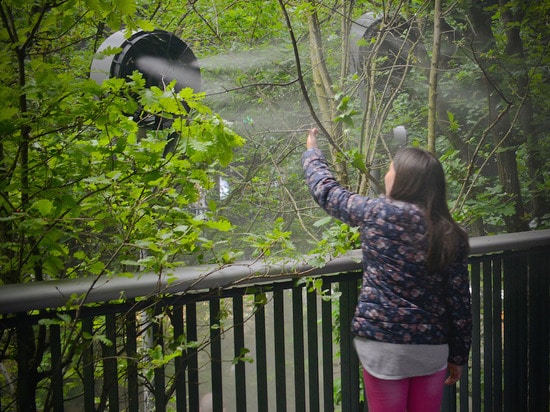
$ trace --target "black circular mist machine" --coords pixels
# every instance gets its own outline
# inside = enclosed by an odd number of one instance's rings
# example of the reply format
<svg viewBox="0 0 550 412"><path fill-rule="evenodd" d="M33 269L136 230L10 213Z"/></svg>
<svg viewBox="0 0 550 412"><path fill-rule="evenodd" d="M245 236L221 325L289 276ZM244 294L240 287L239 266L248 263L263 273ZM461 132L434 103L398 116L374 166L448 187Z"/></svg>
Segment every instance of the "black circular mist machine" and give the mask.
<svg viewBox="0 0 550 412"><path fill-rule="evenodd" d="M190 47L174 34L163 30L155 30L150 32L139 31L126 38L123 31L116 32L107 38L97 50L97 57L93 59L90 71L90 78L101 84L105 80L112 77L121 78L127 78L136 70L142 74L146 82L146 87L156 86L162 89L166 85L176 79L175 92L187 87L192 88L195 92L199 92L201 87L201 76L198 61ZM170 126L171 121L163 118L139 111L133 115L134 120L142 127L149 129L160 129ZM101 55L108 48L119 48L122 50L117 54Z"/></svg>

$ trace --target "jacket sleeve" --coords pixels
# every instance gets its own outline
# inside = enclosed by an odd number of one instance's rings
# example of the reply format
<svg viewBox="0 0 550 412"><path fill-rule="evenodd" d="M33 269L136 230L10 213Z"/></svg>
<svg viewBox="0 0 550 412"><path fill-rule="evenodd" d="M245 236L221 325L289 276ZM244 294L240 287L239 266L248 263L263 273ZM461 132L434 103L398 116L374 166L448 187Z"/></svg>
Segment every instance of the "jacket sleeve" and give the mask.
<svg viewBox="0 0 550 412"><path fill-rule="evenodd" d="M448 340L449 348L449 355L448 362L460 365L467 364L472 340L472 322L471 299L467 261L467 258L462 258L449 267L449 275L447 279L447 301L448 313L450 317L449 322L450 327Z"/></svg>
<svg viewBox="0 0 550 412"><path fill-rule="evenodd" d="M338 183L329 169L326 159L320 149L316 148L305 151L302 157L302 163L304 171L306 183L313 198L328 214L338 219L351 226L358 226L365 212L369 198L356 194L345 189Z"/></svg>

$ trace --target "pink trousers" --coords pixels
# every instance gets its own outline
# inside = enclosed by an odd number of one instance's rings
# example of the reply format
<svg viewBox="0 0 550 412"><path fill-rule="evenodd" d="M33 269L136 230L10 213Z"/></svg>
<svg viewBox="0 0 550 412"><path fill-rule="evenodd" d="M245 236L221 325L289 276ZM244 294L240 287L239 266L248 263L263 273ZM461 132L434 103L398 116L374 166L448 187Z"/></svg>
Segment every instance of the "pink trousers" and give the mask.
<svg viewBox="0 0 550 412"><path fill-rule="evenodd" d="M368 405L368 412L439 412L441 407L443 392L444 381L446 376L446 369L431 375L394 380L380 379L373 376L363 369L363 374Z"/></svg>

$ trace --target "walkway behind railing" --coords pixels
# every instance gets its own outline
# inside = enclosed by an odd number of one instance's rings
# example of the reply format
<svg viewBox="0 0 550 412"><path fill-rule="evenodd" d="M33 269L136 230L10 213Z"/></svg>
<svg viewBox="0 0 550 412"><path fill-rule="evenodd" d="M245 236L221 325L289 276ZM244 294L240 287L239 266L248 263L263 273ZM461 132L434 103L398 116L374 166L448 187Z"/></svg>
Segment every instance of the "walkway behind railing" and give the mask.
<svg viewBox="0 0 550 412"><path fill-rule="evenodd" d="M25 410L40 410L71 411L165 411L301 411L365 411L358 362L352 347L349 325L357 297L360 274L359 250L317 269L294 262L268 266L258 263L242 263L222 268L205 266L182 268L165 277L141 273L132 278L79 279L0 287L0 362L0 411ZM474 317L474 340L470 368L456 388L447 388L444 411L549 411L549 326L550 230L471 239L471 281ZM83 298L87 304L77 305Z"/></svg>

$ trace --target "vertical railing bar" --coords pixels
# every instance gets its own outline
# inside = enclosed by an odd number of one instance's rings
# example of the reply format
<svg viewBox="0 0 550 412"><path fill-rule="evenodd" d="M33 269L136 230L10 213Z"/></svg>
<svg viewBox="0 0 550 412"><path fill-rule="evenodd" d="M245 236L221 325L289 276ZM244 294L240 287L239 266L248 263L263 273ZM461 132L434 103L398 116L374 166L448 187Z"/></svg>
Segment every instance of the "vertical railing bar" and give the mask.
<svg viewBox="0 0 550 412"><path fill-rule="evenodd" d="M210 324L210 344L211 352L210 365L211 369L212 409L213 412L222 412L223 408L222 366L221 332L221 324L220 320L221 312L221 305L220 298L216 296L209 300Z"/></svg>
<svg viewBox="0 0 550 412"><path fill-rule="evenodd" d="M154 386L153 391L155 399L155 411L158 412L166 411L165 381L165 370L164 366L158 366L154 368L153 373ZM161 315L163 309L161 303L157 302L154 307L154 317L152 321L153 341L154 348L159 345L163 354L164 354L164 339L163 335L164 331L162 325L163 319L164 318L158 315Z"/></svg>
<svg viewBox="0 0 550 412"><path fill-rule="evenodd" d="M174 364L175 366L175 382L176 404L176 412L187 412L187 405L186 398L187 394L186 387L186 363L185 356L187 352L185 349L182 349L182 354L175 358ZM172 313L173 313L171 320L173 329L173 340L181 345L186 345L186 340L184 334L183 305L178 305L173 307Z"/></svg>
<svg viewBox="0 0 550 412"><path fill-rule="evenodd" d="M350 327L351 321L357 300L357 283L356 278L350 276L350 280L344 280L339 283L341 292L340 303L340 334L341 338L340 342L341 362L341 380L342 410L352 412L359 411L359 401L360 397L359 390L359 379L360 371L357 357L353 352L352 335L350 332Z"/></svg>
<svg viewBox="0 0 550 412"><path fill-rule="evenodd" d="M459 408L460 412L470 412L470 390L469 392L470 375L468 371L464 371L460 381L459 392ZM457 410L456 401L455 402L455 406L453 410Z"/></svg>
<svg viewBox="0 0 550 412"><path fill-rule="evenodd" d="M323 411L330 412L334 410L334 400L333 353L333 332L332 309L332 302L331 295L332 283L325 280L323 283L323 291L327 297L321 301L322 336L323 370Z"/></svg>
<svg viewBox="0 0 550 412"><path fill-rule="evenodd" d="M82 328L86 341L85 347L83 351L83 383L84 397L83 406L85 412L95 412L95 389L94 368L93 345L93 319L89 317L86 317L82 319Z"/></svg>
<svg viewBox="0 0 550 412"><path fill-rule="evenodd" d="M481 347L481 327L480 316L473 316L472 329L472 345L471 349L472 369L472 392L471 396L472 408L472 412L479 412L481 409ZM481 289L480 265L472 265L470 276L471 276L472 302L472 313L481 314L481 303L480 299Z"/></svg>
<svg viewBox="0 0 550 412"><path fill-rule="evenodd" d="M504 404L504 412L512 412L527 410L527 325L527 310L526 306L527 298L527 262L518 256L514 256L510 254L505 254L504 259L504 327L504 393L505 397Z"/></svg>
<svg viewBox="0 0 550 412"><path fill-rule="evenodd" d="M234 356L237 358L241 356L241 351L245 348L244 325L244 315L243 298L241 294L233 298L233 317L234 339ZM245 361L243 360L238 360L235 365L235 390L236 412L246 412L247 408L246 401L246 386L247 388Z"/></svg>
<svg viewBox="0 0 550 412"><path fill-rule="evenodd" d="M254 318L255 320L255 338L256 360L257 390L257 402L259 411L263 408L267 409L268 402L267 381L266 341L265 308L265 295L261 292L255 295L256 309Z"/></svg>
<svg viewBox="0 0 550 412"><path fill-rule="evenodd" d="M496 256L492 259L493 287L493 339L494 343L493 350L493 374L494 378L493 383L493 407L495 411L502 411L503 405L502 397L503 381L503 374L502 359L503 354L502 327L502 293L503 289L502 278L502 267L500 257Z"/></svg>
<svg viewBox="0 0 550 412"><path fill-rule="evenodd" d="M529 390L528 405L528 410L532 411L537 410L546 411L550 410L548 391L549 383L549 329L548 314L550 310L550 302L548 298L550 267L549 249L533 255L528 258L529 272L529 293L528 332L529 346L528 371L528 386Z"/></svg>
<svg viewBox="0 0 550 412"><path fill-rule="evenodd" d="M126 343L127 382L128 398L128 403L127 410L130 412L139 412L139 386L138 377L137 354L137 325L136 318L137 312L133 308L125 313Z"/></svg>
<svg viewBox="0 0 550 412"><path fill-rule="evenodd" d="M456 386L454 385L450 386L445 384L443 391L443 397L442 401L441 412L456 412Z"/></svg>
<svg viewBox="0 0 550 412"><path fill-rule="evenodd" d="M358 410L367 409L367 403L365 397L363 404L361 400L360 379L363 380L362 367L360 364L359 358L356 354L355 350L353 350L350 362L352 369L353 373L351 377L354 390L354 395L356 407L354 407ZM348 329L349 331L352 316L353 316L358 298L359 287L357 287L357 283L353 283L353 302L350 308L350 314L348 322Z"/></svg>
<svg viewBox="0 0 550 412"><path fill-rule="evenodd" d="M305 365L304 367L305 356L304 335L303 296L304 287L298 286L292 289L292 304L293 340L294 373L295 395L295 411L306 411L306 397L305 374Z"/></svg>
<svg viewBox="0 0 550 412"><path fill-rule="evenodd" d="M307 292L306 298L307 306L306 312L307 320L307 342L308 364L309 398L309 411L313 412L319 410L319 374L318 333L317 310L317 293L315 289Z"/></svg>
<svg viewBox="0 0 550 412"><path fill-rule="evenodd" d="M61 336L60 326L57 324L52 324L49 329L50 333L50 348L51 360L52 376L51 380L52 392L52 403L53 409L57 412L63 412L64 408L63 382L62 363L62 356Z"/></svg>
<svg viewBox="0 0 550 412"><path fill-rule="evenodd" d="M199 382L198 359L197 349L191 346L188 350L188 382L189 404L189 411L199 411ZM186 324L187 338L188 342L197 342L197 313L196 302L186 304Z"/></svg>
<svg viewBox="0 0 550 412"><path fill-rule="evenodd" d="M116 314L109 314L105 316L105 322L106 338L110 341L111 345L104 345L104 382L105 388L103 389L108 391L109 411L112 412L118 412L119 408L118 376L116 350L117 345L116 332Z"/></svg>
<svg viewBox="0 0 550 412"><path fill-rule="evenodd" d="M493 347L494 343L493 338L493 301L492 296L493 285L492 280L491 261L485 261L482 266L483 280L483 317L482 315L483 323L483 369L484 373L483 378L484 384L482 405L484 406L484 410L492 411L493 397Z"/></svg>
<svg viewBox="0 0 550 412"><path fill-rule="evenodd" d="M284 307L284 299L283 290L277 287L273 292L273 299L274 307L273 311L274 325L274 343L275 365L275 379L276 401L276 410L279 412L283 412L287 410L287 406L286 402L287 398L286 389L286 371L285 348Z"/></svg>
<svg viewBox="0 0 550 412"><path fill-rule="evenodd" d="M28 371L33 350L33 343L28 341L28 334L32 332L32 326L27 324L28 317L26 313L20 312L16 314L16 351L17 373L17 385L16 394L18 399L17 406L23 410L32 410L34 406L33 400L31 394L31 390L30 377ZM31 335L31 340L35 337Z"/></svg>

